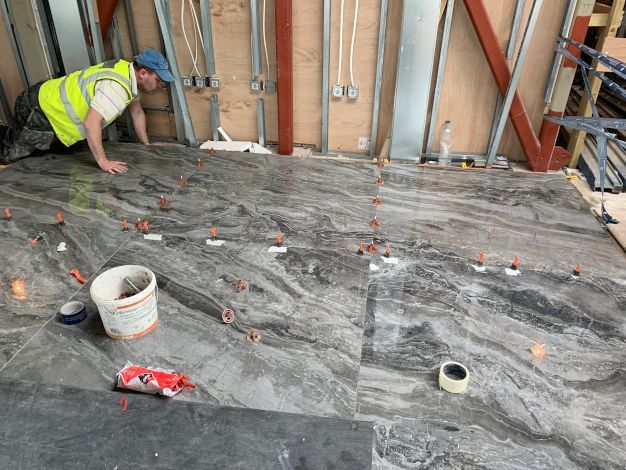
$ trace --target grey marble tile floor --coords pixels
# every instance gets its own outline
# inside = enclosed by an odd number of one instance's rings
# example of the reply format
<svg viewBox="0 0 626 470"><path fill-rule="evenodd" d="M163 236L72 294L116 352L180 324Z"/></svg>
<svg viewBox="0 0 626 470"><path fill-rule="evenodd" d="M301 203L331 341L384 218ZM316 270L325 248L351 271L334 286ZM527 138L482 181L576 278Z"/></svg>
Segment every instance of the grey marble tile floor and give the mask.
<svg viewBox="0 0 626 470"><path fill-rule="evenodd" d="M626 258L566 181L558 175L524 175L500 171L461 171L394 164L379 168L369 163L224 153L209 157L206 152L178 147L162 148L118 144L106 147L111 156L129 162L129 173L117 177L98 173L87 151L27 159L0 173L0 204L12 209L13 221L0 221L1 298L0 303L0 385L33 382L52 402L64 387L77 387L97 401L111 391L114 375L127 361L182 370L198 387L171 400L197 406L259 411L248 419L280 423L285 411L299 427L318 416L312 430L328 429L333 441L330 464L324 464L316 441L304 452L314 468L523 468L621 468L626 457L625 356ZM106 335L88 288L97 274L120 264L142 264L156 273L159 289L159 325L149 335L130 341L114 341ZM440 364L450 359L464 363L471 373L466 394L452 395L438 389L437 375ZM88 318L75 327L58 323L54 312L71 297L87 304ZM334 420L346 420L374 432L355 436L357 444L340 445ZM163 235L162 241L145 240L139 233L121 231L121 219L148 218L151 232ZM349 446L361 446L365 439L371 449L371 463L345 456ZM480 250L486 253L487 272L477 273L470 266ZM287 253L268 253L278 232L284 233ZM544 359L535 359L527 348L535 341L547 345ZM211 227L217 227L223 247L205 245ZM357 245L375 241L379 253L357 255ZM521 276L509 277L503 271L519 255ZM238 321L228 326L220 320L226 307L234 309ZM262 333L261 343L251 345L244 338L252 328ZM76 267L90 280L82 287L68 272ZM386 264L382 252L388 242L398 263ZM24 280L24 299L9 287L14 280ZM574 280L570 273L578 261L582 264L581 278ZM233 289L238 278L249 284L242 293ZM65 226L54 223L57 210L64 212ZM170 202L165 210L157 206L161 194ZM47 234L35 245L28 241L42 231ZM67 242L67 252L55 251L60 240ZM377 194L383 205L371 204ZM376 217L378 229L368 225ZM34 441L23 444L26 453Z"/></svg>

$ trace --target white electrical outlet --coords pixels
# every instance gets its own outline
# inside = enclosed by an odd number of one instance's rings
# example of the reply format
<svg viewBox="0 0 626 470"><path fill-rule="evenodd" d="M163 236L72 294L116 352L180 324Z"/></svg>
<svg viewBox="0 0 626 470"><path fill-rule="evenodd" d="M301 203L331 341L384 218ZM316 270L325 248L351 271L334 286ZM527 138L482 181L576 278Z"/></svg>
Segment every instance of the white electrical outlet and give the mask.
<svg viewBox="0 0 626 470"><path fill-rule="evenodd" d="M344 94L344 86L340 84L334 84L332 88L332 96L335 97L342 97Z"/></svg>
<svg viewBox="0 0 626 470"><path fill-rule="evenodd" d="M370 150L371 140L370 138L363 137L359 137L358 142L358 148L361 150Z"/></svg>
<svg viewBox="0 0 626 470"><path fill-rule="evenodd" d="M347 91L348 89L347 94L349 99L357 99L359 95L359 90L358 86L354 85L349 85Z"/></svg>

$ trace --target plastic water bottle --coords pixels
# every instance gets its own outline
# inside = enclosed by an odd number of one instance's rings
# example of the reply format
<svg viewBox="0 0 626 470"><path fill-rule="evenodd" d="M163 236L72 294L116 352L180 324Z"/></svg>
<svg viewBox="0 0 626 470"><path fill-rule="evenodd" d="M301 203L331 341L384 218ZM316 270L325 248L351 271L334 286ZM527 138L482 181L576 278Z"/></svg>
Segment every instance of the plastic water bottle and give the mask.
<svg viewBox="0 0 626 470"><path fill-rule="evenodd" d="M453 133L451 123L448 119L444 123L441 129L440 136L440 140L439 165L446 166L451 163L450 152L452 146L453 138Z"/></svg>

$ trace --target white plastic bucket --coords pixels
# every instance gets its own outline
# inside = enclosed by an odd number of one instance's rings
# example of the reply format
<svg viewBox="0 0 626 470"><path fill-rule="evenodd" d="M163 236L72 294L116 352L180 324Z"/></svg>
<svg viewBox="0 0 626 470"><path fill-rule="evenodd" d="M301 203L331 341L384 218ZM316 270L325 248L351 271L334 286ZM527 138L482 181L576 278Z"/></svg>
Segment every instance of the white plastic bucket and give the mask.
<svg viewBox="0 0 626 470"><path fill-rule="evenodd" d="M137 265L123 265L108 270L98 276L93 282L90 289L91 297L96 304L106 332L109 336L115 339L128 339L137 338L144 335L150 331L157 325L158 319L157 309L158 289L154 273L145 267ZM129 288L122 278L129 278L142 292L120 299L123 294L129 292Z"/></svg>

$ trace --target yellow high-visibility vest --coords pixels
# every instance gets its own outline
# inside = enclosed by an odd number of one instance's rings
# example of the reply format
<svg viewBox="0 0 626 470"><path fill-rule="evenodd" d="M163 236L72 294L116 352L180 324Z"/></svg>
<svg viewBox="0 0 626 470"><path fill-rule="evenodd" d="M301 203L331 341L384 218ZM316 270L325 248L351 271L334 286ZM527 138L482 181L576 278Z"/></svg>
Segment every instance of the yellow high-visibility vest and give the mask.
<svg viewBox="0 0 626 470"><path fill-rule="evenodd" d="M56 135L64 145L69 146L86 138L84 126L84 122L92 99L97 81L105 79L116 81L124 87L128 94L126 101L127 106L132 99L130 72L130 62L123 60L112 60L77 71L63 77L46 81L41 85L38 96L40 107L50 122ZM111 122L103 122L104 127Z"/></svg>

